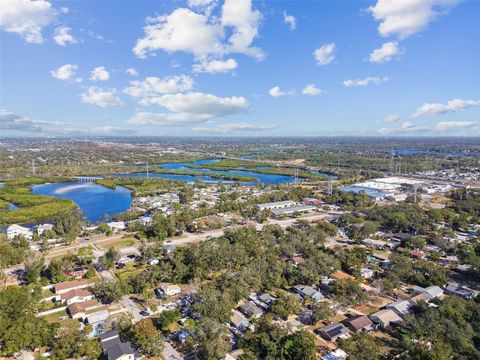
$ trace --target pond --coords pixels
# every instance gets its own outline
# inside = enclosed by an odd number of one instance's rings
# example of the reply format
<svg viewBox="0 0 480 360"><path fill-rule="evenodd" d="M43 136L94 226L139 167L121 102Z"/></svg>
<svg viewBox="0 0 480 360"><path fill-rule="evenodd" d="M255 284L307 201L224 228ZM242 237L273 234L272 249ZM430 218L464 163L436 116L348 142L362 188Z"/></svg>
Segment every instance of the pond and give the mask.
<svg viewBox="0 0 480 360"><path fill-rule="evenodd" d="M94 223L100 220L104 214L111 215L128 210L132 202L131 191L123 187L118 187L115 189L110 189L96 184L92 182L78 182L53 183L38 185L32 187L32 194L51 196L65 199L69 199L75 202L83 213L87 220Z"/></svg>

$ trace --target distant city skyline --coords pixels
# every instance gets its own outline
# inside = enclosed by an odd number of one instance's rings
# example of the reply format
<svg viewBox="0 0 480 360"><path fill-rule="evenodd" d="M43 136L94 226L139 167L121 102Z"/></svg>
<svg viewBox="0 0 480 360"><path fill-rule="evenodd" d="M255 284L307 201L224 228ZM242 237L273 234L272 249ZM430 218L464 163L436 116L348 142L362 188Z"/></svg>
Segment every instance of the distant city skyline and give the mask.
<svg viewBox="0 0 480 360"><path fill-rule="evenodd" d="M478 23L480 1L438 0L312 1L189 0L185 1L85 1L3 0L0 14L0 137L35 136L396 136L480 136L480 27Z"/></svg>

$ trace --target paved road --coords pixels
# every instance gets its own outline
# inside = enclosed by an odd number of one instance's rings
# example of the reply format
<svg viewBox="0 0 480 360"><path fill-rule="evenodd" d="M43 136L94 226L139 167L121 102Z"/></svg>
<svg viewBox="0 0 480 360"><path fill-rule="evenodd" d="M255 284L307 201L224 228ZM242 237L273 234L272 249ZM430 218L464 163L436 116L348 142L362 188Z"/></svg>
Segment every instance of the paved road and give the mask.
<svg viewBox="0 0 480 360"><path fill-rule="evenodd" d="M167 360L182 360L185 358L175 350L169 342L165 341L164 344L164 346L162 354L164 359Z"/></svg>
<svg viewBox="0 0 480 360"><path fill-rule="evenodd" d="M144 318L140 313L141 309L135 304L136 303L126 295L122 297L122 302L130 314L134 317L134 321L136 322Z"/></svg>

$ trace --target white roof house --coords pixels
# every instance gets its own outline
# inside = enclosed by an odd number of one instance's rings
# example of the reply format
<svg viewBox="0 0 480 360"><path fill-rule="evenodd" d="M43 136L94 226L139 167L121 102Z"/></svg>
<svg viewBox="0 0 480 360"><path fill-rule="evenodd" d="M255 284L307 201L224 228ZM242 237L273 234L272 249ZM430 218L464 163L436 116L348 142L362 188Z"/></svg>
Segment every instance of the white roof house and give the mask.
<svg viewBox="0 0 480 360"><path fill-rule="evenodd" d="M53 224L49 224L48 223L44 224L38 225L36 229L39 236L41 236L45 231L49 231L53 229Z"/></svg>
<svg viewBox="0 0 480 360"><path fill-rule="evenodd" d="M412 303L409 299L405 299L403 300L399 300L390 304L388 304L386 308L389 309L393 310L400 316L406 315L411 313Z"/></svg>
<svg viewBox="0 0 480 360"><path fill-rule="evenodd" d="M109 312L106 310L100 310L102 311L95 312L88 315L85 318L86 323L91 324L92 324L104 321L110 316Z"/></svg>
<svg viewBox="0 0 480 360"><path fill-rule="evenodd" d="M295 206L296 204L296 202L287 200L287 201L270 202L270 203L257 204L258 209L262 211L263 210L268 210L285 208Z"/></svg>
<svg viewBox="0 0 480 360"><path fill-rule="evenodd" d="M181 289L178 285L163 284L159 287L166 296L172 296L181 293Z"/></svg>
<svg viewBox="0 0 480 360"><path fill-rule="evenodd" d="M124 221L119 221L115 222L110 222L106 224L113 230L124 230L126 227L126 225Z"/></svg>
<svg viewBox="0 0 480 360"><path fill-rule="evenodd" d="M28 239L32 239L33 235L33 232L28 228L15 224L11 225L7 228L7 235L8 239L12 239L16 237L17 236L23 236Z"/></svg>

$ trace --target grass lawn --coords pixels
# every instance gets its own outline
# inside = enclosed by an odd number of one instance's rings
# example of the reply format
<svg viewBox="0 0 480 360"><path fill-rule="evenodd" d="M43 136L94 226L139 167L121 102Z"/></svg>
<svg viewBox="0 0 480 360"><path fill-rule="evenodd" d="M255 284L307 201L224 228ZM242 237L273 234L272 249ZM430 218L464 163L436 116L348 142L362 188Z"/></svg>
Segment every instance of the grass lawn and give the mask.
<svg viewBox="0 0 480 360"><path fill-rule="evenodd" d="M115 269L114 271L116 275L119 279L124 280L133 276L140 274L145 268L145 266L136 267L134 263L130 263L122 269Z"/></svg>
<svg viewBox="0 0 480 360"><path fill-rule="evenodd" d="M111 248L118 249L120 248L134 245L136 241L132 238L128 238L124 239L125 238L121 238L117 239L114 239L110 241L106 241L101 243L98 243L97 246L102 249L107 250Z"/></svg>
<svg viewBox="0 0 480 360"><path fill-rule="evenodd" d="M60 318L66 316L68 316L66 310L62 310L45 316L43 318L47 320L47 322L51 323L55 322L59 322L61 321Z"/></svg>
<svg viewBox="0 0 480 360"><path fill-rule="evenodd" d="M53 291L50 289L44 289L41 294L42 298L47 298L55 295Z"/></svg>

